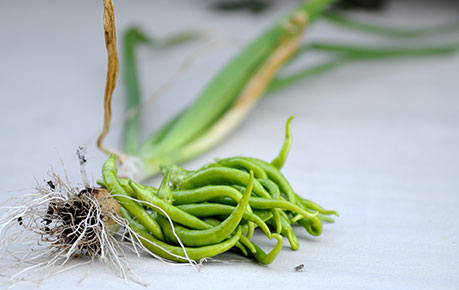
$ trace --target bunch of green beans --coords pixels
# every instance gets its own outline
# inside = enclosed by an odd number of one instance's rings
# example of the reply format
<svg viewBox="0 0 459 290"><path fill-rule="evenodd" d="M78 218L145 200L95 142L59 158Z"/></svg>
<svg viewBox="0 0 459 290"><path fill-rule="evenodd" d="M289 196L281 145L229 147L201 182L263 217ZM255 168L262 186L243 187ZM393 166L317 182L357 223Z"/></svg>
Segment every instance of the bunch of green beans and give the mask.
<svg viewBox="0 0 459 290"><path fill-rule="evenodd" d="M139 241L151 252L164 258L180 262L190 261L185 256L196 261L223 253L234 248L243 255L252 257L261 264L272 263L283 247L283 236L288 238L292 250L297 250L299 246L298 239L293 230L293 225L297 224L305 228L307 232L314 236L322 234L322 221L334 221L329 215L339 215L336 211L326 210L319 205L298 195L293 189L288 181L280 171L288 155L292 141L290 117L286 126L286 138L278 156L270 163L259 159L247 157L235 157L220 159L191 172L177 165L168 166L162 169L164 177L159 188L144 186L128 179L116 177L117 171L116 156L112 154L103 167L103 186L107 188L122 206L122 214L138 237ZM271 252L266 253L251 240L255 228L260 228L269 239L275 238L277 242Z"/></svg>

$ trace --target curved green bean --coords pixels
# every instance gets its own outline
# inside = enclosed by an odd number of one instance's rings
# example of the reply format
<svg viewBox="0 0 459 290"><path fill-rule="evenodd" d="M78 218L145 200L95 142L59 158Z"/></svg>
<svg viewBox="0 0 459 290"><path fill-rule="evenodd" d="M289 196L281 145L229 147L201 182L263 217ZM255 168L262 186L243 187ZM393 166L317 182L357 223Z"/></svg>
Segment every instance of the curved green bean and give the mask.
<svg viewBox="0 0 459 290"><path fill-rule="evenodd" d="M275 246L270 252L271 253L267 254L259 247L254 243L252 241L252 244L256 251L255 253L252 252L253 257L260 263L264 264L268 264L272 263L282 249L283 245L283 239L281 235L277 234L273 234L273 237L277 239L277 242Z"/></svg>
<svg viewBox="0 0 459 290"><path fill-rule="evenodd" d="M160 199L147 190L143 189L133 181L129 179L129 185L133 190L136 196L140 200L145 201L144 205L164 216L165 215L160 209L159 211L157 207L161 208L173 221L193 229L208 229L213 227L198 218L187 213L164 201Z"/></svg>
<svg viewBox="0 0 459 290"><path fill-rule="evenodd" d="M244 235L246 231L247 233L247 225L241 225L242 231L242 233L240 241L237 242L235 246L237 248L242 252L244 256L248 256L248 252L247 252L245 244L247 243L247 239ZM205 218L204 221L214 226L217 226L222 222L217 219L211 218ZM244 240L244 243L241 242Z"/></svg>
<svg viewBox="0 0 459 290"><path fill-rule="evenodd" d="M129 196L134 197L135 197L135 194L133 190L129 185L129 179L127 178L118 178L118 180L120 184L129 195ZM158 189L154 187L150 186L140 185L142 184L137 184L139 187L145 190L147 190L157 195Z"/></svg>
<svg viewBox="0 0 459 290"><path fill-rule="evenodd" d="M235 244L235 246L234 247L240 250L240 251L243 255L247 257L248 255L248 253L245 246L239 241ZM242 234L241 237L243 236Z"/></svg>
<svg viewBox="0 0 459 290"><path fill-rule="evenodd" d="M204 217L221 215L226 216L230 215L234 211L235 207L228 205L213 203L203 203L199 204L188 204L176 206L180 209L184 211L197 217ZM259 226L268 237L272 237L269 228L263 220L256 214L245 211L243 217L243 219L254 223ZM273 215L268 214L268 219Z"/></svg>
<svg viewBox="0 0 459 290"><path fill-rule="evenodd" d="M240 241L243 246L247 247L252 254L255 254L257 250L254 245L250 240L250 239L243 235L241 235Z"/></svg>
<svg viewBox="0 0 459 290"><path fill-rule="evenodd" d="M276 183L275 183L269 179L257 179L260 183L269 193L271 195L273 199L280 199L281 197L281 193L279 188Z"/></svg>
<svg viewBox="0 0 459 290"><path fill-rule="evenodd" d="M333 210L327 210L322 207L318 204L314 202L304 198L295 193L297 200L297 205L305 207L303 208L306 209L311 209L316 211L322 214L327 215L332 215L332 214L338 217L339 215L339 213L337 211Z"/></svg>
<svg viewBox="0 0 459 290"><path fill-rule="evenodd" d="M323 221L324 221L328 223L334 223L335 221L335 219L331 217L320 214L318 215L322 222Z"/></svg>
<svg viewBox="0 0 459 290"><path fill-rule="evenodd" d="M297 223L304 227L308 233L314 236L319 236L322 232L322 224L321 222L317 223L313 223L309 220L305 219L301 219L297 221Z"/></svg>
<svg viewBox="0 0 459 290"><path fill-rule="evenodd" d="M298 239L292 228L291 224L287 215L283 210L281 213L281 219L283 231L282 235L286 236L288 239L292 249L294 250L298 250L300 246L299 243Z"/></svg>
<svg viewBox="0 0 459 290"><path fill-rule="evenodd" d="M258 179L259 182L266 188L273 198L274 199L280 199L281 195L279 188L274 182L268 179ZM275 209L271 212L273 213L273 217L276 230L276 233L280 234L282 231L282 225L280 215L280 209Z"/></svg>
<svg viewBox="0 0 459 290"><path fill-rule="evenodd" d="M173 197L169 184L171 173L171 172L169 169L164 176L163 180L162 180L158 191L157 192L158 199L159 198L163 200L169 204L172 204L173 202Z"/></svg>
<svg viewBox="0 0 459 290"><path fill-rule="evenodd" d="M173 205L180 205L194 203L198 203L208 201L216 198L223 197L228 197L237 202L241 199L242 196L239 190L238 190L226 185L208 185L203 187L194 189L182 190L177 190L173 191Z"/></svg>
<svg viewBox="0 0 459 290"><path fill-rule="evenodd" d="M278 155L271 163L275 167L280 170L283 166L284 165L290 151L291 146L292 142L291 125L292 121L294 118L292 115L288 120L286 124L286 133L284 142L282 147Z"/></svg>
<svg viewBox="0 0 459 290"><path fill-rule="evenodd" d="M267 199L263 198L255 197L251 197L249 203L252 208L261 209L279 208L281 209L288 210L301 215L306 218L311 219L316 218L318 213L311 213L292 203L288 201L284 200Z"/></svg>
<svg viewBox="0 0 459 290"><path fill-rule="evenodd" d="M177 225L174 226L175 232L184 245L194 247L199 246L203 246L218 243L227 238L238 226L246 210L252 190L253 181L254 181L253 171L250 171L250 179L246 190L242 198L239 203L230 215L220 224L209 229L201 230L191 230L181 226ZM167 220L159 219L159 221L167 238L176 243L178 243L177 239L172 232L172 227Z"/></svg>
<svg viewBox="0 0 459 290"><path fill-rule="evenodd" d="M256 179L266 179L268 178L266 172L260 167L256 164L245 158L239 157L229 157L231 158L220 159L216 160L217 164L221 165L222 166L237 169L244 169L248 171L252 170L253 171Z"/></svg>
<svg viewBox="0 0 459 290"><path fill-rule="evenodd" d="M193 189L209 185L231 185L235 184L243 186L247 186L249 179L249 173L237 169L222 167L212 167L200 170L189 176L184 178L180 185L177 189ZM253 186L253 193L261 197L268 198L272 198L269 194L259 182L255 178Z"/></svg>
<svg viewBox="0 0 459 290"><path fill-rule="evenodd" d="M288 200L293 203L295 203L296 198L295 197L295 193L292 188L290 184L280 171L275 166L264 161L259 159L253 158L248 158L257 164L264 169L268 176L270 180L274 181L278 186L281 191L282 192L283 192L288 196Z"/></svg>
<svg viewBox="0 0 459 290"><path fill-rule="evenodd" d="M102 175L104 182L106 188L119 203L123 207L138 219L139 222L148 229L154 237L164 241L164 236L162 232L161 228L156 220L138 203L129 196L120 184L116 176L118 168L116 162L116 156L113 154L111 154L108 160L104 164L102 170Z"/></svg>
<svg viewBox="0 0 459 290"><path fill-rule="evenodd" d="M285 200L280 200L263 198L259 197L250 197L249 204L252 209L277 209L275 208L291 211L304 217L309 219L313 219L317 218L318 212L311 213L299 206L295 204ZM220 203L228 205L235 205L238 201L225 197L220 197L210 200Z"/></svg>

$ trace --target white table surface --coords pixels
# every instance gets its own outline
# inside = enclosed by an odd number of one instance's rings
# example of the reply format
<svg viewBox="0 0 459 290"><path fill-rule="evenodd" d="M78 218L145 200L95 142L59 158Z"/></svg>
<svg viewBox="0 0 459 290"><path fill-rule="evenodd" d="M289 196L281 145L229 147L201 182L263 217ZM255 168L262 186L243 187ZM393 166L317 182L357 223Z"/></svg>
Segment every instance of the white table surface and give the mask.
<svg viewBox="0 0 459 290"><path fill-rule="evenodd" d="M244 262L206 264L199 273L189 266L174 267L147 257L129 257L133 270L155 289L357 289L459 289L459 54L448 56L409 60L389 60L349 65L271 95L260 103L240 129L221 145L186 165L194 168L217 157L244 155L270 159L276 155L282 142L284 123L290 114L296 116L293 127L294 141L290 157L283 171L297 192L327 207L338 210L341 216L335 224L325 225L323 236L311 238L300 228L295 229L300 239L301 249L293 252L285 240L285 247L273 264L266 266ZM25 192L46 178L51 167L61 173L60 155L71 179L80 183L78 162L74 153L79 145L87 145L88 171L95 180L99 177L101 164L107 158L94 146L96 136L102 125L102 101L106 69L106 59L102 26L102 1L46 1L0 0L0 133L0 201ZM278 1L277 7L262 15L239 13L221 15L205 9L211 1L116 1L116 19L119 32L136 23L153 35L161 36L187 29L204 30L209 35L207 40L162 52L140 51L142 90L147 97L171 76L187 56L201 52L191 68L178 79L172 88L153 101L146 109L142 124L144 136L193 100L213 75L246 43L294 5L296 1ZM398 1L381 14L356 16L384 24L412 26L425 26L458 20L458 7L453 1L432 3ZM44 281L41 289L72 288L97 289L142 289L138 284L121 280L99 263L69 271ZM321 21L310 29L307 38L357 41L380 44L380 38L348 32ZM114 94L114 120L121 119L124 89L121 82ZM116 124L108 139L110 146L120 147L120 126ZM304 272L294 272L292 268L300 264L305 264ZM24 283L16 288L32 288L37 285ZM459 40L457 34L442 40ZM271 242L261 243L269 249ZM222 260L237 257L225 255ZM158 185L158 178L150 182Z"/></svg>

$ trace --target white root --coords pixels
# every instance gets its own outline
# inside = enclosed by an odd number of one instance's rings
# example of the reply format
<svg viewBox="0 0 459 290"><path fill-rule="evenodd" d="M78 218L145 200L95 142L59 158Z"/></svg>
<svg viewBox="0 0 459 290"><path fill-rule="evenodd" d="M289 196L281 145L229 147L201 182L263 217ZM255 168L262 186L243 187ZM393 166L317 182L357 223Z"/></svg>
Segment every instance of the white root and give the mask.
<svg viewBox="0 0 459 290"><path fill-rule="evenodd" d="M1 208L7 212L0 217L0 276L6 277L5 284L12 286L25 281L39 283L52 276L73 268L77 266L100 261L111 269L120 277L126 280L131 280L142 285L147 286L131 269L127 260L125 249L132 251L139 257L145 252L163 262L176 265L191 265L198 270L199 263L189 258L185 248L180 241L186 257L174 256L188 261L188 264L181 264L169 261L149 251L141 242L143 238L131 229L127 221L113 207L101 205L107 197L98 200L96 193L97 189L86 188L80 191L66 180L62 180L58 175L51 173L47 185L36 185L35 193L20 196L9 201L9 205ZM112 227L108 225L107 220L120 226L122 230L114 232ZM172 221L162 209L158 208L169 220L172 225ZM32 273L38 278L34 280ZM146 202L136 200L140 203ZM174 233L179 242L178 236Z"/></svg>

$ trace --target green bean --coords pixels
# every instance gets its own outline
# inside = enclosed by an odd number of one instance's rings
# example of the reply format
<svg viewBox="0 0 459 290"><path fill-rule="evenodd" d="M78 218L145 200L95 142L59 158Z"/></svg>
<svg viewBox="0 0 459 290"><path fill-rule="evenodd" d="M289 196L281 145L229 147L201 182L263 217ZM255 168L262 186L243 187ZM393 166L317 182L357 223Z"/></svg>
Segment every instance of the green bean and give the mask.
<svg viewBox="0 0 459 290"><path fill-rule="evenodd" d="M322 232L323 226L321 221L323 218L318 215L316 219L311 220L305 219L299 219L295 222L301 225L305 228L307 232L314 236L319 236ZM302 198L298 196L297 202L300 207L304 209L306 209L306 208L302 202Z"/></svg>
<svg viewBox="0 0 459 290"><path fill-rule="evenodd" d="M134 194L132 190L128 185L128 179L124 178L117 178L119 183L123 188L126 192L128 196L133 197L134 197ZM97 180L97 184L105 188L107 188L107 187L104 181L102 180Z"/></svg>
<svg viewBox="0 0 459 290"><path fill-rule="evenodd" d="M276 222L275 229L276 227L276 232L279 234L282 228L280 221L279 210L281 210L277 208L273 208L269 210L272 212L272 216L274 217L274 221ZM219 197L221 198L216 198L212 201L222 203L228 205L234 205L234 201L231 200L226 197ZM238 185L233 185L232 187L236 189L240 192L244 192L245 188L244 186ZM262 184L264 179L260 179L259 182L265 187L267 187L263 184ZM249 205L250 207L250 202Z"/></svg>
<svg viewBox="0 0 459 290"><path fill-rule="evenodd" d="M164 236L162 232L161 228L157 222L141 205L131 198L129 196L120 184L116 177L116 174L118 169L116 163L116 156L112 154L109 158L104 164L102 170L102 174L104 182L106 188L121 205L123 207L138 219L140 223L148 229L154 237L164 241Z"/></svg>
<svg viewBox="0 0 459 290"><path fill-rule="evenodd" d="M137 228L142 230L148 232L148 229L139 222L136 217L127 210L125 208L121 207L120 210L122 216L130 223L135 223L135 224Z"/></svg>
<svg viewBox="0 0 459 290"><path fill-rule="evenodd" d="M297 205L285 200L279 200L271 199L256 197L250 197L249 206L254 209L281 209L288 210L303 216L304 217L313 220L317 219L318 212L312 213L309 212L305 209ZM238 202L228 197L218 197L211 200L211 201L228 205L234 205Z"/></svg>
<svg viewBox="0 0 459 290"><path fill-rule="evenodd" d="M291 123L294 118L292 115L288 120L286 126L286 133L285 139L283 145L279 154L271 163L273 166L280 170L283 166L284 165L289 153L291 146L292 142L291 127Z"/></svg>
<svg viewBox="0 0 459 290"><path fill-rule="evenodd" d="M248 231L246 237L249 239L251 239L254 233L256 226L256 224L251 222L246 223L248 224Z"/></svg>
<svg viewBox="0 0 459 290"><path fill-rule="evenodd" d="M322 232L322 224L321 222L317 223L318 222L314 223L312 221L305 219L301 219L297 221L297 223L304 227L308 233L314 236L319 236Z"/></svg>
<svg viewBox="0 0 459 290"><path fill-rule="evenodd" d="M250 239L243 235L241 235L240 240L241 244L248 248L251 253L254 254L258 251L257 250L254 245L250 240Z"/></svg>
<svg viewBox="0 0 459 290"><path fill-rule="evenodd" d="M243 255L247 257L248 255L248 253L245 246L239 241L235 244L235 246L234 247L240 250ZM241 237L243 236L242 234Z"/></svg>
<svg viewBox="0 0 459 290"><path fill-rule="evenodd" d="M292 223L296 223L298 220L303 219L303 216L302 216L298 214L294 216L292 215L288 215L290 219L291 224Z"/></svg>
<svg viewBox="0 0 459 290"><path fill-rule="evenodd" d="M214 199L220 197L228 197L237 202L241 199L242 195L239 191L229 186L223 185L209 185L201 188L186 190L179 190L173 191L173 205L179 205L202 202Z"/></svg>
<svg viewBox="0 0 459 290"><path fill-rule="evenodd" d="M297 237L295 234L291 225L288 217L284 211L281 211L282 232L282 235L287 237L291 246L292 250L298 250L299 248L299 242Z"/></svg>
<svg viewBox="0 0 459 290"><path fill-rule="evenodd" d="M277 208L281 209L288 210L301 215L306 218L311 219L316 218L318 213L311 213L304 209L290 202L285 200L281 200L269 199L257 197L250 197L249 204L253 209L270 209ZM217 199L220 200L222 199ZM233 203L234 205L234 200Z"/></svg>
<svg viewBox="0 0 459 290"><path fill-rule="evenodd" d="M179 190L173 192L174 205L203 202L203 201L207 201L213 198L222 196L223 197L229 197L238 202L239 202L241 198L241 194L236 190L228 186L221 185L219 186L213 186L209 185L204 187L196 189L188 190ZM255 229L255 225L249 222L249 230L247 236L250 240L253 234ZM248 211L252 211L249 205L248 207Z"/></svg>
<svg viewBox="0 0 459 290"><path fill-rule="evenodd" d="M221 186L213 186L209 185L204 187L196 189L190 190L179 190L173 192L174 205L186 204L193 203L197 203L210 200L215 198L222 197L229 197L238 203L241 200L242 196L239 191L229 186L219 185ZM254 232L255 226L254 224L249 224L249 229L247 237L250 239ZM252 211L250 206L248 206L248 211ZM247 189L243 188L244 192Z"/></svg>
<svg viewBox="0 0 459 290"><path fill-rule="evenodd" d="M138 199L144 201L146 206L156 211L161 215L165 216L165 213L174 221L190 228L195 229L208 229L212 227L210 225L195 217L187 213L164 201L155 196L150 192L142 188L130 179L129 185L133 190L135 194ZM158 211L158 208L163 209Z"/></svg>
<svg viewBox="0 0 459 290"><path fill-rule="evenodd" d="M240 202L231 214L220 224L209 229L201 230L191 230L181 226L175 225L175 232L184 245L194 247L208 245L218 243L227 238L238 226L246 210L252 190L253 181L254 181L253 171L250 171L250 179L246 190ZM160 224L162 227L165 235L174 242L178 242L176 238L172 233L172 227L168 221L164 221L164 219L159 219Z"/></svg>
<svg viewBox="0 0 459 290"><path fill-rule="evenodd" d="M231 185L231 187L237 190L241 193L245 191L245 187L241 185L238 185L234 184L236 185Z"/></svg>
<svg viewBox="0 0 459 290"><path fill-rule="evenodd" d="M247 232L247 227L244 227L242 224L241 229L242 227L242 233L240 241L237 242L235 246L237 248L246 256L248 256L248 253L245 246L243 245L246 245L241 242L242 241L244 237L245 239L244 241L246 244L246 239L244 235L245 232ZM221 223L218 219L210 218L205 218L204 221L212 225L213 226L217 226Z"/></svg>
<svg viewBox="0 0 459 290"><path fill-rule="evenodd" d="M259 247L254 243L252 242L253 247L256 249L256 253L252 253L255 259L260 263L264 264L268 264L272 263L277 256L281 250L283 246L283 239L281 235L277 234L273 234L273 237L277 239L277 242L275 246L268 255Z"/></svg>
<svg viewBox="0 0 459 290"><path fill-rule="evenodd" d="M323 221L330 223L334 223L335 221L335 219L331 217L320 214L318 216L322 222Z"/></svg>
<svg viewBox="0 0 459 290"><path fill-rule="evenodd" d="M300 246L297 238L290 223L289 219L285 212L280 211L280 219L279 223L281 224L281 234L287 237L291 246L293 250L297 250ZM260 211L260 209L270 209L272 204L268 204L264 203L260 200L255 205L252 203L253 208L255 213L261 217L259 218L265 219L267 215L266 211ZM316 215L313 215L308 227L310 230L322 228L320 220ZM283 200L277 200L277 202L288 204L293 207L295 207L295 211L305 212L303 210L287 201ZM277 222L269 220L265 221L273 225L277 230ZM276 202L276 200L269 199L264 201L272 202L272 201ZM252 196L251 200L252 202L254 198ZM255 199L261 199L260 197ZM306 218L301 220L307 220Z"/></svg>
<svg viewBox="0 0 459 290"><path fill-rule="evenodd" d="M332 214L338 217L339 215L340 214L336 211L332 210L327 210L322 207L316 203L307 199L301 197L295 193L297 199L297 203L300 207L300 203L305 209L312 209L322 214L326 215L330 215Z"/></svg>
<svg viewBox="0 0 459 290"><path fill-rule="evenodd" d="M174 189L181 188L184 181L187 178L193 174L194 174L194 171L190 171L185 169L179 165L174 164L174 165L167 166L165 167L161 167L161 171L164 173L168 171L171 173L170 177L170 181L172 185L172 189Z"/></svg>
<svg viewBox="0 0 459 290"><path fill-rule="evenodd" d="M255 197L251 197L249 203L250 206L255 209L270 209L279 208L292 211L303 216L304 217L312 220L316 220L317 213L313 214L308 212L302 208L290 202L283 200L268 199L264 198ZM277 218L275 226L277 231L281 232L283 225L279 220L280 217ZM225 200L224 197L222 197L213 199L223 203L235 204L230 200ZM272 215L275 215L274 211ZM317 219L319 222L321 221Z"/></svg>
<svg viewBox="0 0 459 290"><path fill-rule="evenodd" d="M157 194L158 198L159 198L165 201L169 204L172 204L173 202L173 196L169 185L170 175L171 177L171 172L169 169L164 176L164 177L160 185L160 187Z"/></svg>
<svg viewBox="0 0 459 290"><path fill-rule="evenodd" d="M295 203L295 194L290 184L280 171L274 166L262 160L254 158L248 158L257 164L264 169L268 176L270 180L274 181L279 187L279 189L287 195L290 202Z"/></svg>
<svg viewBox="0 0 459 290"><path fill-rule="evenodd" d="M133 190L129 185L129 179L127 178L118 178L119 183L128 194L129 196L134 197L135 197L135 194ZM140 185L142 184L137 184L139 187L145 190L147 190L157 195L158 189L154 187L150 186Z"/></svg>
<svg viewBox="0 0 459 290"><path fill-rule="evenodd" d="M227 216L231 214L234 211L235 207L227 205L222 204L210 203L203 203L199 204L189 204L176 206L180 209L184 211L197 217L203 217L220 215ZM246 220L254 223L258 225L269 238L271 233L268 227L264 221L256 214L245 211L243 217ZM270 214L268 212L268 219L270 218Z"/></svg>
<svg viewBox="0 0 459 290"><path fill-rule="evenodd" d="M313 213L308 212L303 208L285 200L281 200L269 199L258 197L251 197L249 203L250 206L254 209L270 209L272 210L277 208L291 211L300 215L307 219L311 220L313 227L321 228L321 222L317 212L313 214ZM213 201L227 205L235 205L235 201L229 198L225 197L214 198ZM281 233L285 223L277 221L274 225L277 231L280 227ZM282 213L282 211L279 212Z"/></svg>
<svg viewBox="0 0 459 290"><path fill-rule="evenodd" d="M249 174L240 170L230 168L222 167L212 167L202 170L198 171L191 175L185 178L178 189L192 189L202 187L208 185L231 185L235 184L245 186L249 183ZM259 196L266 198L272 198L269 194L260 183L256 180L254 180L253 189L253 193Z"/></svg>
<svg viewBox="0 0 459 290"><path fill-rule="evenodd" d="M181 262L188 262L183 248L170 245L157 239L148 233L143 227L139 227L139 224L133 221L129 216L125 216L132 230L138 235L137 240L153 253L164 258L174 261ZM212 257L225 252L234 247L239 240L242 234L242 230L239 226L236 233L230 238L218 244L194 248L189 248L185 247L186 253L190 259L198 261L204 258Z"/></svg>
<svg viewBox="0 0 459 290"><path fill-rule="evenodd" d="M292 250L297 250L299 247L299 242L294 232L288 217L286 213L283 211L281 211L282 233L281 231L282 236L283 236L287 237L291 246ZM272 225L274 225L273 221L270 220L266 222Z"/></svg>
<svg viewBox="0 0 459 290"><path fill-rule="evenodd" d="M280 199L281 194L280 193L279 187L272 181L268 179L258 179L259 182L266 188L273 198L274 199ZM282 225L280 215L280 209L275 209L271 212L273 213L273 217L276 230L276 233L280 234L282 231Z"/></svg>
<svg viewBox="0 0 459 290"><path fill-rule="evenodd" d="M232 158L228 158L216 160L217 164L227 167L237 169L244 169L248 171L253 170L256 179L268 179L267 175L264 170L254 163L249 160L245 158L239 157L230 157Z"/></svg>
<svg viewBox="0 0 459 290"><path fill-rule="evenodd" d="M209 224L214 227L219 225L222 222L219 219L210 217L204 217L206 218L201 219L205 222Z"/></svg>
<svg viewBox="0 0 459 290"><path fill-rule="evenodd" d="M281 197L280 189L279 188L276 183L268 179L257 179L260 183L269 193L272 197L274 199L280 199Z"/></svg>
<svg viewBox="0 0 459 290"><path fill-rule="evenodd" d="M217 203L225 205L235 206L237 203L232 199L228 197L218 197L208 201L212 203Z"/></svg>
<svg viewBox="0 0 459 290"><path fill-rule="evenodd" d="M311 219L316 217L318 213L311 213L292 203L288 201L282 200L266 199L264 198L252 197L251 196L249 205L250 204L252 208L261 209L278 208L291 211L298 214L302 215L303 217Z"/></svg>
<svg viewBox="0 0 459 290"><path fill-rule="evenodd" d="M245 246L245 248L248 248L250 252L254 253L256 250L253 246L250 241L251 238L248 238L250 229L250 223L245 223L240 225L242 230L242 235L240 240L241 244ZM272 239L271 237L268 238Z"/></svg>
<svg viewBox="0 0 459 290"><path fill-rule="evenodd" d="M254 209L253 212L256 215L262 220L265 222L266 222L272 219L273 215L271 210L266 210Z"/></svg>

